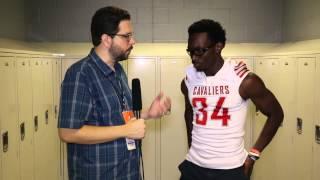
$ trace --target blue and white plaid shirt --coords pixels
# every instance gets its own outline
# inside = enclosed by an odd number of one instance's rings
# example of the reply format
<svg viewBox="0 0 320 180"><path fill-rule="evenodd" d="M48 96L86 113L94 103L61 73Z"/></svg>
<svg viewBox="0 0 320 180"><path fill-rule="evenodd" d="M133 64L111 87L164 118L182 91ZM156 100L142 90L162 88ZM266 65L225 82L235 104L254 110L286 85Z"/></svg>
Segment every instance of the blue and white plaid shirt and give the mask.
<svg viewBox="0 0 320 180"><path fill-rule="evenodd" d="M58 127L63 128L80 129L83 125L102 126L112 126L125 124L122 116L121 95L124 95L124 101L130 110L132 106L131 92L129 88L126 74L119 63L115 63L115 72L98 57L94 50L91 50L90 54L86 57L73 65L69 68L62 83L61 102ZM140 178L139 169L139 151L135 150L129 151L127 148L125 138L121 138L110 142L90 145L69 143L67 147L68 155L68 171L70 180L137 180ZM119 87L119 80L121 84Z"/></svg>

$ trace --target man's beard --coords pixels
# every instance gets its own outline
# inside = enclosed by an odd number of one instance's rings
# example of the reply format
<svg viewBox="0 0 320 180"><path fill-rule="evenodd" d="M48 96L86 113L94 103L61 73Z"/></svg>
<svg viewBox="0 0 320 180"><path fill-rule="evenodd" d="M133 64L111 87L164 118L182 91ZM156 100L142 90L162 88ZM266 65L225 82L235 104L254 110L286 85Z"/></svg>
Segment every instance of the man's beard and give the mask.
<svg viewBox="0 0 320 180"><path fill-rule="evenodd" d="M123 61L123 60L127 60L130 53L133 48L132 46L126 50L124 51L120 48L117 46L113 44L112 43L110 50L109 49L110 53L116 62Z"/></svg>

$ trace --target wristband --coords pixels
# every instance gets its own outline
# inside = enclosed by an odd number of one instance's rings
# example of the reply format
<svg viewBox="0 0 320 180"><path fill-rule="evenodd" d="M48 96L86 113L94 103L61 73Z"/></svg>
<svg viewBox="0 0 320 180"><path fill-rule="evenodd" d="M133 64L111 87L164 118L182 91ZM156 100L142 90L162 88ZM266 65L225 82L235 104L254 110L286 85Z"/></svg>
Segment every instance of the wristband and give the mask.
<svg viewBox="0 0 320 180"><path fill-rule="evenodd" d="M248 157L254 161L258 160L260 158L258 156L250 155L249 153Z"/></svg>
<svg viewBox="0 0 320 180"><path fill-rule="evenodd" d="M258 149L253 148L249 151L249 155L250 154L254 156L260 157L260 151L256 150Z"/></svg>
<svg viewBox="0 0 320 180"><path fill-rule="evenodd" d="M249 152L248 154L249 158L255 161L259 159L260 157L260 151L256 150L258 149L252 148Z"/></svg>

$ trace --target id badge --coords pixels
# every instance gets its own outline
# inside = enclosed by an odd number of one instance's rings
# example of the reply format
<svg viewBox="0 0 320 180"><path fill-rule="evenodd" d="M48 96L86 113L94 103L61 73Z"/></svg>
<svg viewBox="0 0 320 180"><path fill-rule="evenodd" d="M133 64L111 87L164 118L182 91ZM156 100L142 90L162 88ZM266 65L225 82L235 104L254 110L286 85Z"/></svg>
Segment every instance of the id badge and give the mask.
<svg viewBox="0 0 320 180"><path fill-rule="evenodd" d="M134 117L134 115L132 111L123 111L122 113L124 121L125 121L125 123L129 122L130 119ZM133 139L126 138L126 142L127 148L128 150L132 150L136 149L136 147L135 140Z"/></svg>

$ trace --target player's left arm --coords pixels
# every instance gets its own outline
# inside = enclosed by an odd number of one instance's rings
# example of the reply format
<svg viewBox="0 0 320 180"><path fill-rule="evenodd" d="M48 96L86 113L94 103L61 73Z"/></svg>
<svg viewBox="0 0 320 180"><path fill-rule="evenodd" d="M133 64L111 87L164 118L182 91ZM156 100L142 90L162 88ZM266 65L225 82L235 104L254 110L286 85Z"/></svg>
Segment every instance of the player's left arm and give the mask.
<svg viewBox="0 0 320 180"><path fill-rule="evenodd" d="M257 140L253 147L254 148L261 152L263 151L265 147L269 144L276 133L283 120L284 114L281 106L276 98L270 90L266 88L266 87L262 80L258 76L253 73L249 73L244 79L241 84L239 88L239 92L243 99L251 99L255 105L257 109L267 116L267 120ZM247 158L246 163L253 165L252 159ZM251 168L247 169L249 177L252 170L252 165Z"/></svg>

